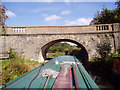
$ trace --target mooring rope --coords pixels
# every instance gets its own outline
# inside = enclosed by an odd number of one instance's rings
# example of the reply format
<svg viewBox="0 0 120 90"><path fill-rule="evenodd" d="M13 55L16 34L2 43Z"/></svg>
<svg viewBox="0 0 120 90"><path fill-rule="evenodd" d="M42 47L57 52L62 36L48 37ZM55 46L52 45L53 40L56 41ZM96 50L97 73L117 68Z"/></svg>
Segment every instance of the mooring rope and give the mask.
<svg viewBox="0 0 120 90"><path fill-rule="evenodd" d="M38 73L37 74L31 81L28 87L28 90L29 90L30 87L32 83L36 78L39 74L42 67L43 66L45 65L43 64L42 64L39 69Z"/></svg>

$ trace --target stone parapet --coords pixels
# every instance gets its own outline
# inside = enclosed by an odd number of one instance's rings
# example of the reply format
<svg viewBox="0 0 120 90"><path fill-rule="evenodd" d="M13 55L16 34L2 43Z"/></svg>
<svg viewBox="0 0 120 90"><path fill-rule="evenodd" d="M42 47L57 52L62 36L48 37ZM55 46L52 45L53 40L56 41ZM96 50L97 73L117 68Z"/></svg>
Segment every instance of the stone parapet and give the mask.
<svg viewBox="0 0 120 90"><path fill-rule="evenodd" d="M119 24L97 24L99 25L89 25L79 26L81 25L77 26L8 26L7 29L7 34L61 34L76 33L95 33L106 32L110 32L114 31L113 29L114 25L115 25L115 27ZM117 31L116 29L114 30Z"/></svg>

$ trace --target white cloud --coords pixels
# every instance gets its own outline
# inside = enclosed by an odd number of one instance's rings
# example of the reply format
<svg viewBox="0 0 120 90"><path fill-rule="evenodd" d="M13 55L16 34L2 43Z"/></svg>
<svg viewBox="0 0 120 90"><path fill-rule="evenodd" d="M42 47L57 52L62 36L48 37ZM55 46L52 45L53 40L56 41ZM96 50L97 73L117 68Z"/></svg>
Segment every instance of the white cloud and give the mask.
<svg viewBox="0 0 120 90"><path fill-rule="evenodd" d="M67 11L62 11L61 14L63 15L68 14L72 11L68 10L65 10Z"/></svg>
<svg viewBox="0 0 120 90"><path fill-rule="evenodd" d="M16 15L12 12L8 10L7 9L6 14L8 17L15 17Z"/></svg>
<svg viewBox="0 0 120 90"><path fill-rule="evenodd" d="M66 25L89 25L92 19L93 18L79 18L76 20L71 21L69 20L65 20Z"/></svg>
<svg viewBox="0 0 120 90"><path fill-rule="evenodd" d="M61 17L60 16L52 15L47 17L46 16L45 21L49 22L47 21L55 21L61 19Z"/></svg>

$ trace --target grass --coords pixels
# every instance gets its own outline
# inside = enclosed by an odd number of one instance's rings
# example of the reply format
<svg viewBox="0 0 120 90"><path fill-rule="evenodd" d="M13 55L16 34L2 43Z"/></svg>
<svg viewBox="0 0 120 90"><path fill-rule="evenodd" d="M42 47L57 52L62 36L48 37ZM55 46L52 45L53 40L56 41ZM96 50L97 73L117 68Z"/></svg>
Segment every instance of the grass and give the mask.
<svg viewBox="0 0 120 90"><path fill-rule="evenodd" d="M7 59L2 61L2 84L4 84L16 78L29 71L42 64L43 63L37 63L39 62L35 61L26 60L16 56L14 59Z"/></svg>
<svg viewBox="0 0 120 90"><path fill-rule="evenodd" d="M120 54L114 54L113 57L120 57Z"/></svg>
<svg viewBox="0 0 120 90"><path fill-rule="evenodd" d="M55 58L56 56L60 56L65 55L65 52L57 52L53 53L47 53L47 58Z"/></svg>
<svg viewBox="0 0 120 90"><path fill-rule="evenodd" d="M111 57L111 58L116 57L120 57L120 54L113 54ZM95 58L93 59L89 59L90 62L94 62L98 61L97 57L95 60ZM109 56L106 58L110 59Z"/></svg>

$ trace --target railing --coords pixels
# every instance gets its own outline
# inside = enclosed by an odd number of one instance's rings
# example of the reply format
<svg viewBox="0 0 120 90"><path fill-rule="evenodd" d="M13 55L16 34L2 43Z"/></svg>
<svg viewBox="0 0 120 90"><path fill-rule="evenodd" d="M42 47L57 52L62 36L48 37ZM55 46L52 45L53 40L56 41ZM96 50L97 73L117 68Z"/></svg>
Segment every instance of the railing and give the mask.
<svg viewBox="0 0 120 90"><path fill-rule="evenodd" d="M96 28L97 31L105 31L109 30L110 32L110 30L114 31L114 29L113 25L97 25Z"/></svg>
<svg viewBox="0 0 120 90"><path fill-rule="evenodd" d="M24 28L12 28L12 32L26 32L26 29Z"/></svg>
<svg viewBox="0 0 120 90"><path fill-rule="evenodd" d="M103 30L109 30L109 25L104 25L102 26L96 26L96 30L98 31Z"/></svg>

